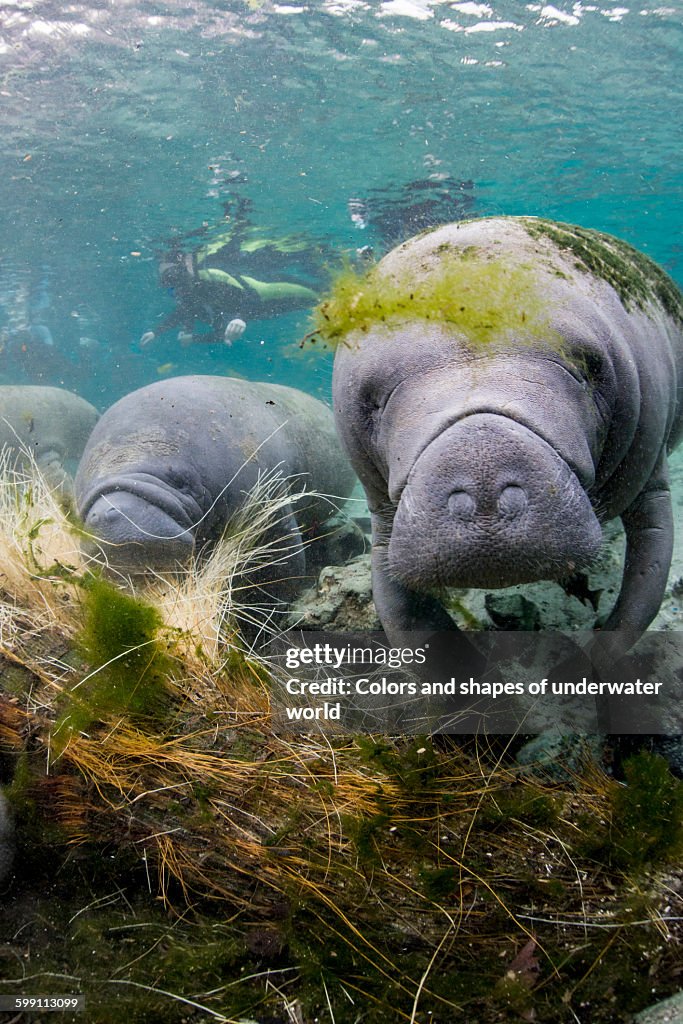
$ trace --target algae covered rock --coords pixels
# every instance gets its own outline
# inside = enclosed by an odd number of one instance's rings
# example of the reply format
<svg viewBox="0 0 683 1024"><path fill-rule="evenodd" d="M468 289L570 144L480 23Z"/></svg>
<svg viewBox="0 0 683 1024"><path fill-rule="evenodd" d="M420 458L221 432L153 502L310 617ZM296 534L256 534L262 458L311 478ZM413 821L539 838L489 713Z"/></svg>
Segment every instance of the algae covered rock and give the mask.
<svg viewBox="0 0 683 1024"><path fill-rule="evenodd" d="M372 597L369 553L354 558L343 566L328 566L322 569L315 587L307 589L293 605L289 618L289 626L304 629L322 629L346 631L376 630L380 628Z"/></svg>
<svg viewBox="0 0 683 1024"><path fill-rule="evenodd" d="M672 997L650 1007L635 1016L636 1024L683 1024L683 992L679 992Z"/></svg>
<svg viewBox="0 0 683 1024"><path fill-rule="evenodd" d="M497 627L502 629L535 631L541 629L541 616L538 607L531 601L521 594L494 594L486 594L485 605L487 613Z"/></svg>

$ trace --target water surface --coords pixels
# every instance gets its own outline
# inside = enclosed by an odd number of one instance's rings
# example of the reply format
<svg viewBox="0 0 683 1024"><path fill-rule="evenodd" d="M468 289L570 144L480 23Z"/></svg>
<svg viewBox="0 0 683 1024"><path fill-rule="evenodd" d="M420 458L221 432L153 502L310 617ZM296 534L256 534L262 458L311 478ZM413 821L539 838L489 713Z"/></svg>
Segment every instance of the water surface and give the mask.
<svg viewBox="0 0 683 1024"><path fill-rule="evenodd" d="M381 4L341 0L302 4L196 0L179 3L113 2L58 4L49 0L0 2L0 193L0 327L31 320L48 327L55 345L49 354L39 344L16 359L0 353L0 379L65 384L104 407L120 394L172 372L227 372L297 384L317 393L329 392L330 361L300 352L297 343L308 327L306 311L252 323L233 348L204 345L183 348L172 333L143 350L138 338L173 307L173 296L158 283L157 257L173 237L192 247L192 232L216 232L225 221L226 203L247 198L253 223L271 235L300 232L337 254L371 244L378 255L388 242L371 217L381 201L394 202L397 219L422 197L410 183L445 183L467 190L462 214L533 214L576 222L617 234L644 250L681 282L681 76L683 49L683 6L560 5L392 0Z"/></svg>

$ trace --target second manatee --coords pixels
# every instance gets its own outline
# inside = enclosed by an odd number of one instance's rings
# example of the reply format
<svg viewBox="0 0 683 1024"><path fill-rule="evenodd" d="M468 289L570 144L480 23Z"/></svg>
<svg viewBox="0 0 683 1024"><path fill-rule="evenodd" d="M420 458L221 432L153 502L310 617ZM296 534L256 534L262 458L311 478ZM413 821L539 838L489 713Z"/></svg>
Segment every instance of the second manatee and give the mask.
<svg viewBox="0 0 683 1024"><path fill-rule="evenodd" d="M262 473L279 470L293 491L302 489L342 498L349 494L356 479L337 441L331 409L302 391L279 385L217 376L192 375L155 382L124 397L104 413L91 436L78 469L75 484L77 508L86 529L100 540L111 568L125 572L174 569L215 542ZM335 500L312 496L285 509L273 530L290 551L286 569L280 568L274 573L295 582L304 576L314 543L308 550L303 541L326 531L323 524L336 512ZM279 594L296 587L294 582L288 587L279 586Z"/></svg>

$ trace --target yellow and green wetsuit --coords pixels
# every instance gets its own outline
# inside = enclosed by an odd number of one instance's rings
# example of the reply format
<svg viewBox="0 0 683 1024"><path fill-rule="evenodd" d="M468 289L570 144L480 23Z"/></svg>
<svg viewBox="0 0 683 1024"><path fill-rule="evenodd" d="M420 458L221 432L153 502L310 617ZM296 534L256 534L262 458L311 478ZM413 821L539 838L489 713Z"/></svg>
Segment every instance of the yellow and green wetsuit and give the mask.
<svg viewBox="0 0 683 1024"><path fill-rule="evenodd" d="M233 318L248 320L269 318L283 312L312 306L317 302L323 261L322 253L313 246L297 239L266 239L251 231L240 233L238 238L233 232L223 233L192 253L186 253L178 249L164 256L160 265L161 283L173 289L177 307L161 323L156 332L179 328L199 341L221 340L226 326ZM209 332L197 330L200 323L209 324Z"/></svg>

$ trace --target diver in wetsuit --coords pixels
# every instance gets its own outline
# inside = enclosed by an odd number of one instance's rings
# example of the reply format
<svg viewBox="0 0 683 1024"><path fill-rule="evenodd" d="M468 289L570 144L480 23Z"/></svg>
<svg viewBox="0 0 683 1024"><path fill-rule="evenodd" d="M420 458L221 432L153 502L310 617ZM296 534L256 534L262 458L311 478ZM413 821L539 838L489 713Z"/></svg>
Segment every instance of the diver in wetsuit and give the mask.
<svg viewBox="0 0 683 1024"><path fill-rule="evenodd" d="M312 306L317 302L323 261L322 252L309 243L294 239L268 239L259 237L254 228L240 226L191 252L185 252L179 246L162 255L159 268L161 284L173 291L177 306L161 323L155 332L147 331L140 340L141 345L146 346L160 333L178 328L180 343L203 342L224 342L228 344L243 332L247 320L269 318L283 312ZM209 330L200 330L200 324L209 324Z"/></svg>
<svg viewBox="0 0 683 1024"><path fill-rule="evenodd" d="M224 205L229 228L190 252L177 240L161 257L159 270L162 286L172 289L177 306L159 325L156 334L176 329L182 345L197 341L230 343L242 333L249 319L265 319L290 310L310 308L319 300L319 293L329 282L324 269L339 263L339 255L319 244L299 238L266 238L249 220L250 202L239 196ZM381 253L421 230L469 216L474 205L473 183L439 174L438 178L414 181L397 188L370 190L366 199L353 198L348 201L349 216L356 229L371 228L371 242L356 249L355 258L361 269L374 261L375 240ZM155 333L147 330L139 342L144 346L154 340ZM206 235L205 228L186 237ZM209 324L209 330L199 328L201 324Z"/></svg>

